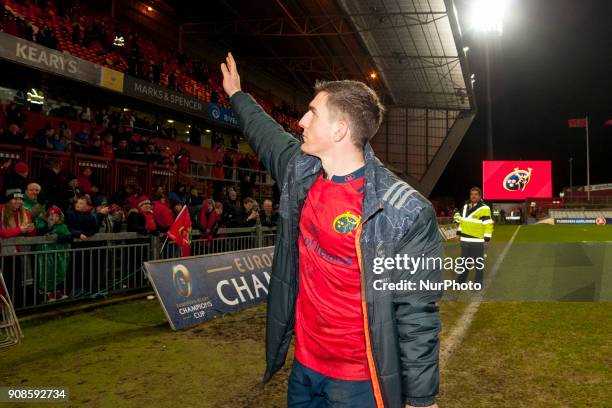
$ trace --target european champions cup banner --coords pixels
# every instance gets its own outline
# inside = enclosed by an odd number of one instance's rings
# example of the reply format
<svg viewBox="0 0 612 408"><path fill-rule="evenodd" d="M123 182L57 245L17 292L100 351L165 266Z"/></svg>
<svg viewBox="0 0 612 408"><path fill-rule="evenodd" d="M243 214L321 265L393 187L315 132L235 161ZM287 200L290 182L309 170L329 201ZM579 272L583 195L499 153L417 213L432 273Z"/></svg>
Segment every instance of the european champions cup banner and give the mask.
<svg viewBox="0 0 612 408"><path fill-rule="evenodd" d="M147 262L144 263L149 278L170 324L174 331L190 327L230 312L236 311L248 306L255 305L266 299L270 280L274 247L270 247L208 255Z"/></svg>

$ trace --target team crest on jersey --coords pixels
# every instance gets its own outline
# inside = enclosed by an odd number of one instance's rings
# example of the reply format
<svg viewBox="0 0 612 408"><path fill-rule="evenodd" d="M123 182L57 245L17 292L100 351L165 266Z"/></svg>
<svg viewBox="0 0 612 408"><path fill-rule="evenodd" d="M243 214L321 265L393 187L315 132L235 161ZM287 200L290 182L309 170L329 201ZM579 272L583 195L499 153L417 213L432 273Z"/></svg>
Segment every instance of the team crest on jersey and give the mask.
<svg viewBox="0 0 612 408"><path fill-rule="evenodd" d="M346 212L341 214L336 217L333 222L333 227L336 232L343 234L347 234L354 230L360 222L361 216L352 214L349 210Z"/></svg>
<svg viewBox="0 0 612 408"><path fill-rule="evenodd" d="M504 178L503 185L504 188L509 191L524 191L531 178L532 168L528 168L527 170L522 170L517 167Z"/></svg>

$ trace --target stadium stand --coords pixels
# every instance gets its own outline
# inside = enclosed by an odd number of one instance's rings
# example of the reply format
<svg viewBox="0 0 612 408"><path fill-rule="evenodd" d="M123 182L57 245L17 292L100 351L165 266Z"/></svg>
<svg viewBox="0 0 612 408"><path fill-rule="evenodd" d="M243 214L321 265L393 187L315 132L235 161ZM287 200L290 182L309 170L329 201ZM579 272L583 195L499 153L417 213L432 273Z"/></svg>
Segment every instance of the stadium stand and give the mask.
<svg viewBox="0 0 612 408"><path fill-rule="evenodd" d="M54 1L44 3L36 2L23 3L12 0L3 2L2 30L8 33L70 54L97 64L153 82L198 98L207 102L217 103L229 109L229 104L222 89L219 74L209 75L205 63L193 60L170 49L161 50L159 46L148 40L132 29L121 25L108 16L95 13L84 6L72 4L68 9L59 12ZM288 130L296 133L300 131L295 113L290 111L286 103L276 105L254 94L255 98L263 108ZM41 4L46 4L45 9L40 8Z"/></svg>

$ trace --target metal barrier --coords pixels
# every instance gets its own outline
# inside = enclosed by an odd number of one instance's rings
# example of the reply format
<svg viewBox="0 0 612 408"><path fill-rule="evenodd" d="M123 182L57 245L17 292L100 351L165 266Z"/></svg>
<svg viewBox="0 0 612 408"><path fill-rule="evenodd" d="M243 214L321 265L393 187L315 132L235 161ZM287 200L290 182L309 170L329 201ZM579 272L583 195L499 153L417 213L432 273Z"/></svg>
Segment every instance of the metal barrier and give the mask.
<svg viewBox="0 0 612 408"><path fill-rule="evenodd" d="M130 290L147 288L148 282L142 263L149 260L180 257L180 249L171 241L162 246L163 236L145 236L130 232L122 233L99 233L83 241L76 240L71 243L58 243L55 236L21 237L0 240L1 252L0 263L15 310L20 311L77 299L94 298ZM214 238L202 237L199 231L193 230L192 255L200 255L242 250L272 245L275 241L275 228L257 226L250 228L220 228Z"/></svg>

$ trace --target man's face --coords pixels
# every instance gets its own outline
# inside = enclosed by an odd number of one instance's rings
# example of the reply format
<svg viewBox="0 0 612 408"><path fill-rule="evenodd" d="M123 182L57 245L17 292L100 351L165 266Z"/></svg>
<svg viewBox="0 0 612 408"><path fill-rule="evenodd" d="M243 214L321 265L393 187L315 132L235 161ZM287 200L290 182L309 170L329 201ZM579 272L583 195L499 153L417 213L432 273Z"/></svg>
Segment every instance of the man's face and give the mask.
<svg viewBox="0 0 612 408"><path fill-rule="evenodd" d="M273 206L272 202L266 200L265 202L264 200L263 207L264 213L267 215L271 215L273 210Z"/></svg>
<svg viewBox="0 0 612 408"><path fill-rule="evenodd" d="M302 151L313 156L317 156L325 152L330 150L333 145L332 137L334 132L334 118L327 106L328 93L324 92L319 92L309 105L309 109L300 120L299 124L303 129L303 138L304 142L301 147Z"/></svg>
<svg viewBox="0 0 612 408"><path fill-rule="evenodd" d="M254 204L252 203L254 202L248 201L244 203L244 206L247 211L247 212L251 210L252 209Z"/></svg>
<svg viewBox="0 0 612 408"><path fill-rule="evenodd" d="M229 199L233 201L236 200L236 195L237 197L235 190L234 192L233 190L229 192Z"/></svg>
<svg viewBox="0 0 612 408"><path fill-rule="evenodd" d="M41 190L41 188L39 185L35 185L29 184L26 190L26 194L30 199L34 201L37 200Z"/></svg>
<svg viewBox="0 0 612 408"><path fill-rule="evenodd" d="M474 190L470 192L470 201L473 203L477 203L479 200L480 202L480 194L478 191Z"/></svg>

